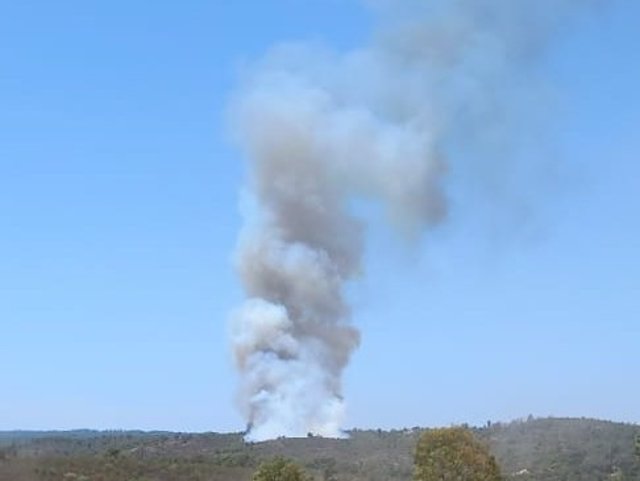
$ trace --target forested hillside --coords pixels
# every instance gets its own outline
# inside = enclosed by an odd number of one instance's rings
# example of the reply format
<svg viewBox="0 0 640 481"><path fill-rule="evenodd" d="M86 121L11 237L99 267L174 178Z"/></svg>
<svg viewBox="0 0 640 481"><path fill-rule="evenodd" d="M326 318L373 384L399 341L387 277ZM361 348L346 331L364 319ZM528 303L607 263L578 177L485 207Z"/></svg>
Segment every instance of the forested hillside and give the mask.
<svg viewBox="0 0 640 481"><path fill-rule="evenodd" d="M264 443L244 444L241 434L206 434L80 431L65 433L0 433L0 481L205 481L248 480L261 461L279 455L295 459L319 480L356 481L410 480L413 472L413 452L422 428L398 430L352 430L349 439L333 440L311 437L300 439L281 439ZM472 430L480 439L487 443L498 460L504 474L511 480L534 481L578 481L615 480L640 481L639 461L635 452L640 426L585 419L530 419L508 423L496 423Z"/></svg>

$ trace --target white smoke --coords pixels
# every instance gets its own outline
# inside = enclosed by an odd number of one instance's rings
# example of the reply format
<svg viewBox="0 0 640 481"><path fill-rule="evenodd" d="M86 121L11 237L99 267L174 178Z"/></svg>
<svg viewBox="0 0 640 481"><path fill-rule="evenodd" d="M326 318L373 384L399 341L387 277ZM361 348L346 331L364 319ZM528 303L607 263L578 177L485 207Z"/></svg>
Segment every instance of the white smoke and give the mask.
<svg viewBox="0 0 640 481"><path fill-rule="evenodd" d="M310 45L289 45L274 49L258 66L232 103L234 119L241 143L250 162L248 189L253 202L239 246L236 265L249 300L232 317L232 345L241 378L239 401L250 427L247 439L263 440L281 436L304 436L310 433L330 437L340 437L345 413L340 377L359 341L358 331L349 324L350 311L344 296L345 285L360 275L364 233L360 222L347 207L353 197L375 200L383 205L391 224L412 237L445 218L448 203L443 191L443 177L454 158L452 142L480 148L482 142L500 143L511 119L510 100L534 91L530 69L548 39L572 8L589 2L564 0L383 0L372 3L383 20L370 46L338 55Z"/></svg>

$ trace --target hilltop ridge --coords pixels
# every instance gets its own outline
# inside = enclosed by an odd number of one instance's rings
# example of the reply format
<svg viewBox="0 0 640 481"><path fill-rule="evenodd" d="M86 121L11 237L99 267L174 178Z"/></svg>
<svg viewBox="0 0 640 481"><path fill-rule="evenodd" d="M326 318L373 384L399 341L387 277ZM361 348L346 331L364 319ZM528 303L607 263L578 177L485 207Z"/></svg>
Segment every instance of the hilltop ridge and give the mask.
<svg viewBox="0 0 640 481"><path fill-rule="evenodd" d="M33 432L17 431L0 433L1 459L0 478L15 481L52 481L69 472L85 476L89 480L118 480L118 473L134 472L151 481L249 480L254 469L263 460L276 455L292 458L301 463L319 479L339 481L358 481L411 480L414 448L423 428L415 427L388 431L352 429L348 439L300 438L285 438L259 443L244 443L241 433L187 433L128 431L107 431ZM489 423L482 427L470 427L479 438L487 443L498 460L507 478L527 481L598 481L611 478L640 481L640 462L634 453L636 437L640 435L640 425L590 419L530 418L506 423Z"/></svg>

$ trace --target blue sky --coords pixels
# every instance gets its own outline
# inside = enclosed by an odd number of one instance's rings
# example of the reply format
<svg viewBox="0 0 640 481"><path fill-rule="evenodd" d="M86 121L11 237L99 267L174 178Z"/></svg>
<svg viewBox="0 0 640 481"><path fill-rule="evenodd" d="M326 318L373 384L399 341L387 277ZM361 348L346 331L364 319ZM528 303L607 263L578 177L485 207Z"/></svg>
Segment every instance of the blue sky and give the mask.
<svg viewBox="0 0 640 481"><path fill-rule="evenodd" d="M241 67L281 40L315 40L342 51L364 43L370 34L371 16L354 0L314 0L153 2L6 1L0 16L0 330L0 429L132 428L188 430L240 430L244 423L232 404L236 382L226 338L226 313L240 302L241 292L230 262L241 220L237 203L243 176L242 158L229 141L224 111ZM369 224L365 279L353 289L356 323L364 338L347 371L345 385L351 427L394 427L505 420L528 415L585 416L640 422L638 370L640 337L640 93L640 3L621 0L612 8L577 22L554 42L542 71L553 86L557 104L548 120L562 174L553 193L535 197L535 220L523 228L479 229L470 205L455 206L448 224L426 236L418 252L408 252L380 221Z"/></svg>

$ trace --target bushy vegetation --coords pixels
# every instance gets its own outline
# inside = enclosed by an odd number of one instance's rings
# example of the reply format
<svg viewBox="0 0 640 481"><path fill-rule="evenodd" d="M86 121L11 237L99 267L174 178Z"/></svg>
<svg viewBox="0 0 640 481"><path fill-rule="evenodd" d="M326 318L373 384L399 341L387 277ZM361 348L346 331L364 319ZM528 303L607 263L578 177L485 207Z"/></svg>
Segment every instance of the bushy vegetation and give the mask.
<svg viewBox="0 0 640 481"><path fill-rule="evenodd" d="M277 457L271 460L263 462L258 468L253 476L252 481L311 481L312 477L308 476L300 466L294 462L281 457Z"/></svg>
<svg viewBox="0 0 640 481"><path fill-rule="evenodd" d="M251 481L261 464L279 456L293 460L316 481L410 481L414 475L414 459L420 439L438 431L413 428L392 431L372 430L352 430L349 439L333 440L316 437L300 439L280 439L264 443L244 443L241 434L200 434L119 432L99 433L86 431L70 433L0 433L0 481ZM512 481L640 481L640 426L583 419L530 419L506 424L496 423L470 430L494 455L505 479Z"/></svg>
<svg viewBox="0 0 640 481"><path fill-rule="evenodd" d="M640 472L638 461L634 455L634 440L640 431L640 427L633 425L585 419L532 419L508 424L496 424L487 429L480 430L480 436L487 441L505 473L521 473L516 477L522 481L599 481L622 477L628 481L640 480Z"/></svg>
<svg viewBox="0 0 640 481"><path fill-rule="evenodd" d="M415 473L414 480L419 481L503 481L497 462L490 452L488 447L477 440L469 429L458 427L431 430L423 433L418 442L415 457Z"/></svg>

